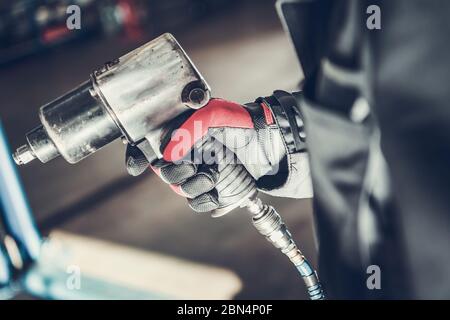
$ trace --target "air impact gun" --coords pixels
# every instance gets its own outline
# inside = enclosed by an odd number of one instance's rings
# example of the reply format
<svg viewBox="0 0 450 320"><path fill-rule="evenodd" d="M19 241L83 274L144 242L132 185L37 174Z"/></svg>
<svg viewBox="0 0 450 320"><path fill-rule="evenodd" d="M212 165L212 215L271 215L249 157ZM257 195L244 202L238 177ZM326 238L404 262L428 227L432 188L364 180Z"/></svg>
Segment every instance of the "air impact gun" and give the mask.
<svg viewBox="0 0 450 320"><path fill-rule="evenodd" d="M18 148L13 156L16 163L21 166L38 158L43 164L61 155L70 164L75 164L104 146L119 138L140 149L151 163L163 158L161 150L161 136L166 126L175 118L189 111L204 107L211 98L210 88L174 37L169 34L164 34L118 59L111 61L92 73L89 80L50 103L41 107L39 114L41 124L26 134L26 144ZM251 214L253 225L270 242L288 256L304 280L311 299L323 299L324 295L316 273L297 247L280 216L272 206L264 205L258 197L255 182L245 169L239 178L247 189L242 198L226 206L212 211L212 216L221 216L238 207L246 207Z"/></svg>

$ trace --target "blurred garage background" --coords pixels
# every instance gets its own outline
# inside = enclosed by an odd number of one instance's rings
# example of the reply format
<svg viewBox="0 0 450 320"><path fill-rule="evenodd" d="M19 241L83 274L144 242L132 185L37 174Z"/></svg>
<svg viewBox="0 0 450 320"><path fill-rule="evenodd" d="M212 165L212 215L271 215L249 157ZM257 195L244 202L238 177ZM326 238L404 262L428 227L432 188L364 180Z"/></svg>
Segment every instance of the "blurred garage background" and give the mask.
<svg viewBox="0 0 450 320"><path fill-rule="evenodd" d="M212 87L214 95L243 103L251 101L276 89L293 90L303 77L294 53L278 19L273 0L169 0L161 1L119 0L37 1L13 0L0 2L0 117L12 146L24 143L24 134L38 124L37 108L87 79L92 70L165 32L172 32L182 45ZM137 275L136 268L152 262L131 259L128 251L161 259L170 264L170 258L180 259L180 270L186 262L193 278L202 280L203 267L226 272L232 278L222 277L220 272L206 275L208 282L202 286L206 291L189 297L205 297L205 292L221 291L221 282L232 279L238 283L234 292L216 297L244 299L306 299L302 281L287 259L260 236L253 228L246 213L238 210L220 219L193 214L182 198L173 194L167 186L150 173L137 178L128 177L124 165L125 146L118 141L76 165L70 165L60 158L42 166L38 161L18 169L39 227L44 236L55 231L84 239L78 250L107 250L98 242L120 250L112 251L121 265L120 271L110 263L104 263L102 253L88 255L89 265L98 270L97 275L108 274L111 279ZM277 207L306 255L316 264L316 253L313 235L310 201L266 197L267 201ZM143 283L158 296L158 288L173 287L171 296L178 297L176 290L187 290L170 280L173 274L154 278L151 267L148 271L140 270L138 283ZM77 4L82 8L81 30L69 31L65 26L67 16L66 9L69 4Z"/></svg>

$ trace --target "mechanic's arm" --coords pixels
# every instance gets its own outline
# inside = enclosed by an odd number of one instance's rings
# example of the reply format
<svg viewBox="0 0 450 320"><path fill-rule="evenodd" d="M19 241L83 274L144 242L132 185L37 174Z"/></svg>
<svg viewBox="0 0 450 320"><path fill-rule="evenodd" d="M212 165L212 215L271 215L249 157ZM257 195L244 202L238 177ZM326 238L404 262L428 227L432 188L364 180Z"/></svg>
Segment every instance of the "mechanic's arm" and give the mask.
<svg viewBox="0 0 450 320"><path fill-rule="evenodd" d="M206 145L205 140L212 139L219 142L234 154L256 181L257 186L260 191L277 196L299 198L312 198L312 189L309 170L308 156L306 150L303 118L300 106L301 93L289 93L276 90L272 96L258 99L253 103L243 105L220 99L213 99L203 108L194 112L174 130L169 130L161 151L165 160L152 164L152 169L179 194L186 197L192 209L198 212L204 212L213 210L220 206L220 199L237 194L240 190L239 185L233 185L238 170L220 170L220 163L208 163L203 154L200 162L198 157L188 159L179 155L191 155ZM128 172L133 175L141 174L149 165L144 156L136 147L128 146L126 160Z"/></svg>

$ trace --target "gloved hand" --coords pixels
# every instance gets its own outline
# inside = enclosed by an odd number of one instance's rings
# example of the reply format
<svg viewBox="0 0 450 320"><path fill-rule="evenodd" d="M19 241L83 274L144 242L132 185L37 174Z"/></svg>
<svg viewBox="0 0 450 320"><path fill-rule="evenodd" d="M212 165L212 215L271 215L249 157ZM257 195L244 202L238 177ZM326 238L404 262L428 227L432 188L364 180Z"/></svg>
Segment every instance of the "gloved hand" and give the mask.
<svg viewBox="0 0 450 320"><path fill-rule="evenodd" d="M255 180L258 189L270 194L299 198L312 197L312 191L309 176L309 167L304 143L303 124L300 115L293 109L286 110L278 100L289 101L292 109L296 100L292 95L282 92L282 96L277 99L269 97L250 104L242 105L220 99L213 99L204 107L194 112L177 128L168 132L162 139L161 150L164 159L151 164L152 169L177 193L187 198L191 208L198 212L206 212L232 204L242 198L243 194L249 192L250 179ZM128 146L126 158L127 169L130 174L137 175L143 172L148 166L148 162L142 152L136 147ZM243 174L245 169L249 174Z"/></svg>

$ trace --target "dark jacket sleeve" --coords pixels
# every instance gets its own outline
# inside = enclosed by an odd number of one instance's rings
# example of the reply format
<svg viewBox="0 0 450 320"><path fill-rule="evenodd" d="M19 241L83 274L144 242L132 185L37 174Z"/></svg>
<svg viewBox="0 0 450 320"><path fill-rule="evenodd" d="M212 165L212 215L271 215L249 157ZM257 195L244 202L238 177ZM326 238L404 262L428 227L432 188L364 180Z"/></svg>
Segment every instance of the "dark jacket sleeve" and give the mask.
<svg viewBox="0 0 450 320"><path fill-rule="evenodd" d="M318 231L320 273L329 297L341 298L450 298L450 251L448 247L450 236L450 171L447 167L450 159L450 113L448 108L450 73L448 35L450 31L450 23L446 15L450 8L448 0L428 2L416 0L376 1L339 0L333 1L318 0L314 1L286 1L286 23L306 75L302 108L304 116L314 195L314 212ZM381 30L369 30L366 26L366 8L374 3L381 8ZM372 265L380 266L382 283L380 290L370 290L367 285L367 268ZM313 56L308 56L307 47L304 37L319 31L317 39L324 42L313 46ZM323 28L319 28L310 20L318 19L324 12L328 18ZM304 12L310 12L306 20ZM296 29L300 26L304 29L300 32ZM305 19L302 23L295 19Z"/></svg>

